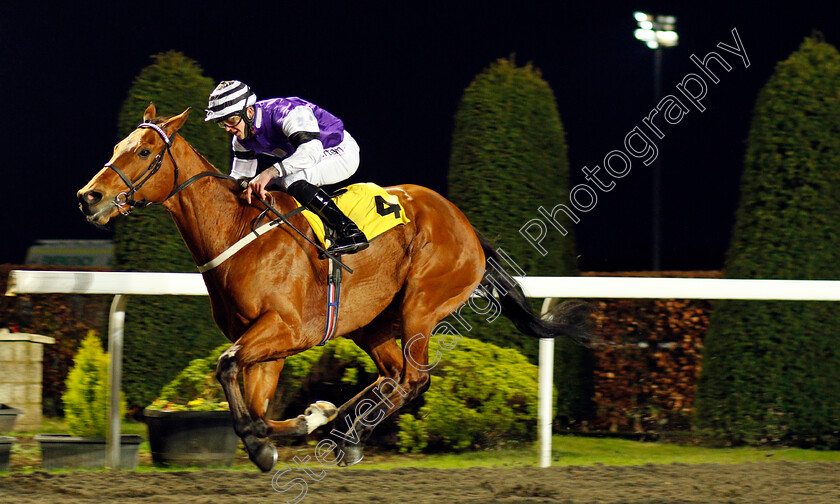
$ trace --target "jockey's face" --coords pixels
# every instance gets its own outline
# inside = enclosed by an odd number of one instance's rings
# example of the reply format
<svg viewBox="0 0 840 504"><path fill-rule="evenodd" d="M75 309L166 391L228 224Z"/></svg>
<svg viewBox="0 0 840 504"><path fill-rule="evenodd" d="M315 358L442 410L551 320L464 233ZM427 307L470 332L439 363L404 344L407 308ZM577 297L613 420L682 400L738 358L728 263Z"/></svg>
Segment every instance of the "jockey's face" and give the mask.
<svg viewBox="0 0 840 504"><path fill-rule="evenodd" d="M243 140L248 137L250 132L247 131L248 126L241 116L237 115L228 118L219 124L228 132L236 136L239 140ZM254 110L251 106L247 108L246 113L249 119L252 119L254 115Z"/></svg>

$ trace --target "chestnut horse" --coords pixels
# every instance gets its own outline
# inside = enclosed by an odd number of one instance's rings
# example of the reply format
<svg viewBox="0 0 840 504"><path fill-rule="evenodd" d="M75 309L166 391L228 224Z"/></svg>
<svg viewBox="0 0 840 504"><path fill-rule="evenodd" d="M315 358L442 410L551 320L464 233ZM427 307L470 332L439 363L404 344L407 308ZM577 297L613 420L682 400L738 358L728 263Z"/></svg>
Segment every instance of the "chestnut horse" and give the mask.
<svg viewBox="0 0 840 504"><path fill-rule="evenodd" d="M325 401L315 402L302 416L280 421L265 418L269 400L273 396L285 358L318 345L324 333L328 264L308 240L314 236L302 215L288 218L302 235L283 225L252 242L217 267L203 273L216 323L233 344L219 359L216 373L230 404L236 433L241 437L252 461L263 471L270 471L278 458L275 446L263 438L274 435L300 436L338 418L337 428L347 428L346 443L333 444L334 458L351 465L362 458L361 444L378 422L424 392L430 383L429 338L438 323L466 302L473 292L496 292L502 313L512 319L522 331L537 337L574 336L574 329L561 321L543 321L532 312L518 285L505 285L485 274L489 258L499 256L476 231L459 209L436 192L412 184L385 189L398 197L410 221L381 234L366 251L341 258L354 273L343 276L342 309L335 336L348 336L374 360L380 376L377 381L338 408ZM81 209L91 223L102 226L121 213L152 204L162 204L172 216L197 265L206 264L248 233L263 208L239 199L240 186L214 167L177 133L187 119L189 109L172 118L158 118L153 104L146 109L142 124L116 145L110 161L77 194ZM273 206L285 215L297 206L291 196L275 191ZM244 397L237 381L242 372ZM401 348L396 339L408 338Z"/></svg>

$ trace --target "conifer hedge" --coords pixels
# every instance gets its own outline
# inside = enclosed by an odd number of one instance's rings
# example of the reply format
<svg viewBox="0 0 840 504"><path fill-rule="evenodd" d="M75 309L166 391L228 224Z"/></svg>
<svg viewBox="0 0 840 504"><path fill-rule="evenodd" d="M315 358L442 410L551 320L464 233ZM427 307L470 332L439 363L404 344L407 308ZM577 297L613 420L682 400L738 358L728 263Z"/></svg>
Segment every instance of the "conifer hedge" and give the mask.
<svg viewBox="0 0 840 504"><path fill-rule="evenodd" d="M448 197L459 207L478 230L506 252L527 275L562 276L577 275L574 230L570 225L567 236L563 236L552 228L542 244L549 252L544 257L517 232L529 220L539 216L536 209L541 205L549 209L568 199L569 183L569 165L564 131L551 88L542 78L540 72L530 64L518 68L512 58L498 60L481 72L465 90L455 116L448 182ZM558 339L555 360L555 382L559 390L558 415L566 421L580 420L590 414L592 391L592 359L589 351L563 339ZM519 333L509 321L499 318L490 325L475 316L471 319L472 337L501 346L519 349L534 363L537 359L537 340ZM540 302L535 300L534 309L539 312Z"/></svg>
<svg viewBox="0 0 840 504"><path fill-rule="evenodd" d="M805 279L840 279L840 89L840 55L835 48L816 37L806 39L795 53L777 65L775 72L758 96L750 131L734 231L724 270L726 278ZM840 446L840 312L836 304L824 302L758 302L722 301L715 304L703 356L703 370L698 384L696 425L736 443L790 442L795 444Z"/></svg>
<svg viewBox="0 0 840 504"><path fill-rule="evenodd" d="M208 298L191 296L134 296L129 299L125 329L125 357L123 382L127 400L131 406L143 407L152 402L159 390L193 359L205 356L211 349L226 340L213 321ZM119 116L119 137L123 138L142 121L143 112L150 102L154 102L159 115L172 116L180 113L187 107L193 108L190 117L179 133L221 171L230 170L230 139L221 129L203 121L203 111L209 94L216 85L213 80L205 76L197 63L179 52L170 51L153 56L154 62L140 72L129 91ZM196 272L196 266L168 213L161 206L152 206L115 220L115 270L134 271Z"/></svg>

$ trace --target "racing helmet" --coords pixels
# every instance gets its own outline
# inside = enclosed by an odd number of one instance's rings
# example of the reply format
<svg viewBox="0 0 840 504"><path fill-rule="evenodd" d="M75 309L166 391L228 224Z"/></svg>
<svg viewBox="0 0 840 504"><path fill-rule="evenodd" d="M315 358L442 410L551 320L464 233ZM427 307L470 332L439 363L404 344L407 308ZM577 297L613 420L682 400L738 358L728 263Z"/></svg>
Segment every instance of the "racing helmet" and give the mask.
<svg viewBox="0 0 840 504"><path fill-rule="evenodd" d="M252 92L249 86L237 80L221 81L211 93L208 100L208 107L204 110L206 111L205 122L222 120L235 114L243 114L246 108L255 104L256 100L256 94Z"/></svg>

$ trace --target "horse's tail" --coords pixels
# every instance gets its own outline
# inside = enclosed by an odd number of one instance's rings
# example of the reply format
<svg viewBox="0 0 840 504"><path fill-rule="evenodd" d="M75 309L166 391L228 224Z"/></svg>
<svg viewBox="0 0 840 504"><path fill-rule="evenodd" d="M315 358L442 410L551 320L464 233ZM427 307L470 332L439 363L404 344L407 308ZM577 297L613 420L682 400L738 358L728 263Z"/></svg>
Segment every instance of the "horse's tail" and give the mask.
<svg viewBox="0 0 840 504"><path fill-rule="evenodd" d="M587 345L591 339L586 321L589 310L587 303L571 300L560 303L543 318L534 313L527 298L518 283L514 281L502 269L502 258L486 237L474 229L486 257L485 273L479 285L479 289L488 296L497 295L502 315L510 319L519 330L528 335L541 338L554 338L560 336L565 336L580 344Z"/></svg>

